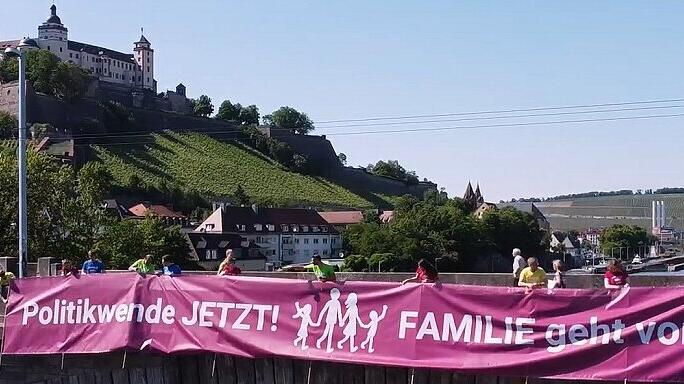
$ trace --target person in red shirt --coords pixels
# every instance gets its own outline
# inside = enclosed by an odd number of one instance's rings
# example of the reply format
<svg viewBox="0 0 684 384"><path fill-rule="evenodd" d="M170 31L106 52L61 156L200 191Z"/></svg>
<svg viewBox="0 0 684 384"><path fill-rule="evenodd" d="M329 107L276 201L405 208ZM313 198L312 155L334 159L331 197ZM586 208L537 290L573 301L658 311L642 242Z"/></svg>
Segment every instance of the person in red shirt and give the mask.
<svg viewBox="0 0 684 384"><path fill-rule="evenodd" d="M614 259L609 261L606 272L604 276L604 284L605 288L610 289L620 289L624 286L629 285L629 280L628 275L623 266L620 260Z"/></svg>
<svg viewBox="0 0 684 384"><path fill-rule="evenodd" d="M224 265L222 269L219 273L220 276L236 276L241 274L241 269L236 265L235 264L235 258L231 256L230 256L225 260L227 261Z"/></svg>
<svg viewBox="0 0 684 384"><path fill-rule="evenodd" d="M79 272L78 268L72 265L70 261L66 259L62 259L62 267L60 271L60 275L65 276L77 276Z"/></svg>
<svg viewBox="0 0 684 384"><path fill-rule="evenodd" d="M428 261L424 259L420 259L416 271L416 275L412 278L407 279L401 282L405 284L408 282L414 281L422 283L435 283L438 279L438 272L435 266Z"/></svg>

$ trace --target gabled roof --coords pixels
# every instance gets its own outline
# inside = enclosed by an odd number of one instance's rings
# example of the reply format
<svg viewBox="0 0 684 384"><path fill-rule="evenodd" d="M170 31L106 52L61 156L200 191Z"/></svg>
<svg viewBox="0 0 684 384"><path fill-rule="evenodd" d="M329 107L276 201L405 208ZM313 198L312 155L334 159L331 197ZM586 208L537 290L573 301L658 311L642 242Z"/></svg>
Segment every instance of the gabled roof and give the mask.
<svg viewBox="0 0 684 384"><path fill-rule="evenodd" d="M0 50L3 51L7 48L16 48L18 45L20 41L19 39L15 40L10 40L0 41Z"/></svg>
<svg viewBox="0 0 684 384"><path fill-rule="evenodd" d="M523 212L531 213L535 218L540 219L546 220L546 218L542 212L538 208L534 203L530 202L510 202L506 203L499 203L497 207L502 208L511 207Z"/></svg>
<svg viewBox="0 0 684 384"><path fill-rule="evenodd" d="M68 50L77 51L82 51L94 55L100 55L100 53L104 54L110 58L126 62L133 62L133 54L127 54L120 52L101 47L79 42L70 40L68 42Z"/></svg>
<svg viewBox="0 0 684 384"><path fill-rule="evenodd" d="M139 43L146 44L150 44L150 42L146 39L144 35L141 34L141 36L139 40L139 41L136 42L136 44L141 44Z"/></svg>
<svg viewBox="0 0 684 384"><path fill-rule="evenodd" d="M183 214L174 211L162 205L155 205L149 204L141 203L129 208L129 211L134 215L140 217L144 217L149 214L155 216L165 218L167 217L172 218L186 218Z"/></svg>
<svg viewBox="0 0 684 384"><path fill-rule="evenodd" d="M318 212L321 217L327 222L332 225L343 225L354 224L359 223L363 221L363 212L359 211L338 211L334 212Z"/></svg>
<svg viewBox="0 0 684 384"><path fill-rule="evenodd" d="M311 226L324 227L330 233L337 233L333 226L328 223L319 213L312 209L244 207L227 206L223 208L219 208L210 215L210 219L216 220L220 220L222 232L233 232L237 230L238 226L245 226L244 232L255 232L255 225L259 224L263 226L270 225L275 226L274 231L269 232L282 232L281 226L287 225L289 227L287 232L293 232L291 226ZM204 227L204 223L201 224L199 228ZM263 228L262 232L267 232Z"/></svg>

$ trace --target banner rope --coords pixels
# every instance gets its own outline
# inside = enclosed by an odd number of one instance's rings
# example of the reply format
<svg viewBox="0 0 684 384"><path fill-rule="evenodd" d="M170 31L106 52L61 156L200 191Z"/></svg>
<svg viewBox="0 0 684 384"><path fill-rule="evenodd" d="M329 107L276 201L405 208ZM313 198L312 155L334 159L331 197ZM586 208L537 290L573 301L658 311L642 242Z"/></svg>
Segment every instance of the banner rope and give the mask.
<svg viewBox="0 0 684 384"><path fill-rule="evenodd" d="M217 355L218 354L214 353L212 366L211 377L213 378L215 374L216 363Z"/></svg>
<svg viewBox="0 0 684 384"><path fill-rule="evenodd" d="M414 384L415 368L412 368L411 371L410 384Z"/></svg>
<svg viewBox="0 0 684 384"><path fill-rule="evenodd" d="M126 358L127 356L127 352L125 349L124 352L122 364L122 369L125 369Z"/></svg>
<svg viewBox="0 0 684 384"><path fill-rule="evenodd" d="M60 370L63 371L64 369L65 353L62 353L61 356L61 366Z"/></svg>
<svg viewBox="0 0 684 384"><path fill-rule="evenodd" d="M307 384L310 384L311 373L312 363L310 359L309 362L307 377Z"/></svg>

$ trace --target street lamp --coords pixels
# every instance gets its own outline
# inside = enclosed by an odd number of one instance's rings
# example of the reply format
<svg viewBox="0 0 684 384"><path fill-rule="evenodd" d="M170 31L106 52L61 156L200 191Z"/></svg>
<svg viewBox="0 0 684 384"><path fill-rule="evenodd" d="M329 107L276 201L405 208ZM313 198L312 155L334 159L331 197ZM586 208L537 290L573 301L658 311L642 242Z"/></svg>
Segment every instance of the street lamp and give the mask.
<svg viewBox="0 0 684 384"><path fill-rule="evenodd" d="M27 260L28 253L27 234L27 179L26 142L27 138L26 125L26 95L25 68L26 66L24 53L30 45L25 37L20 42L17 48L6 48L3 55L7 58L17 57L19 65L19 92L18 131L18 154L19 208L19 268L18 273L20 278L24 277L25 264Z"/></svg>

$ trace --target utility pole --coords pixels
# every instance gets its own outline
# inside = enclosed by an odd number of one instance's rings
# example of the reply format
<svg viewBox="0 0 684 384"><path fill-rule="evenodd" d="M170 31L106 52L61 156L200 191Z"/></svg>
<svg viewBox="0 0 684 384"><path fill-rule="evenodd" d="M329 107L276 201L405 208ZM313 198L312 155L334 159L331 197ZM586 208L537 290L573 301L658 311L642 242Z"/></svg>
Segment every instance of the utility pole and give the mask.
<svg viewBox="0 0 684 384"><path fill-rule="evenodd" d="M18 272L19 278L24 277L26 264L28 256L27 229L28 229L27 216L27 153L26 104L26 83L25 74L26 70L25 55L25 48L29 46L26 39L22 39L17 48L7 48L4 53L6 57L17 57L19 66L19 84L18 137L18 166L19 208L18 216L19 226L19 267Z"/></svg>

